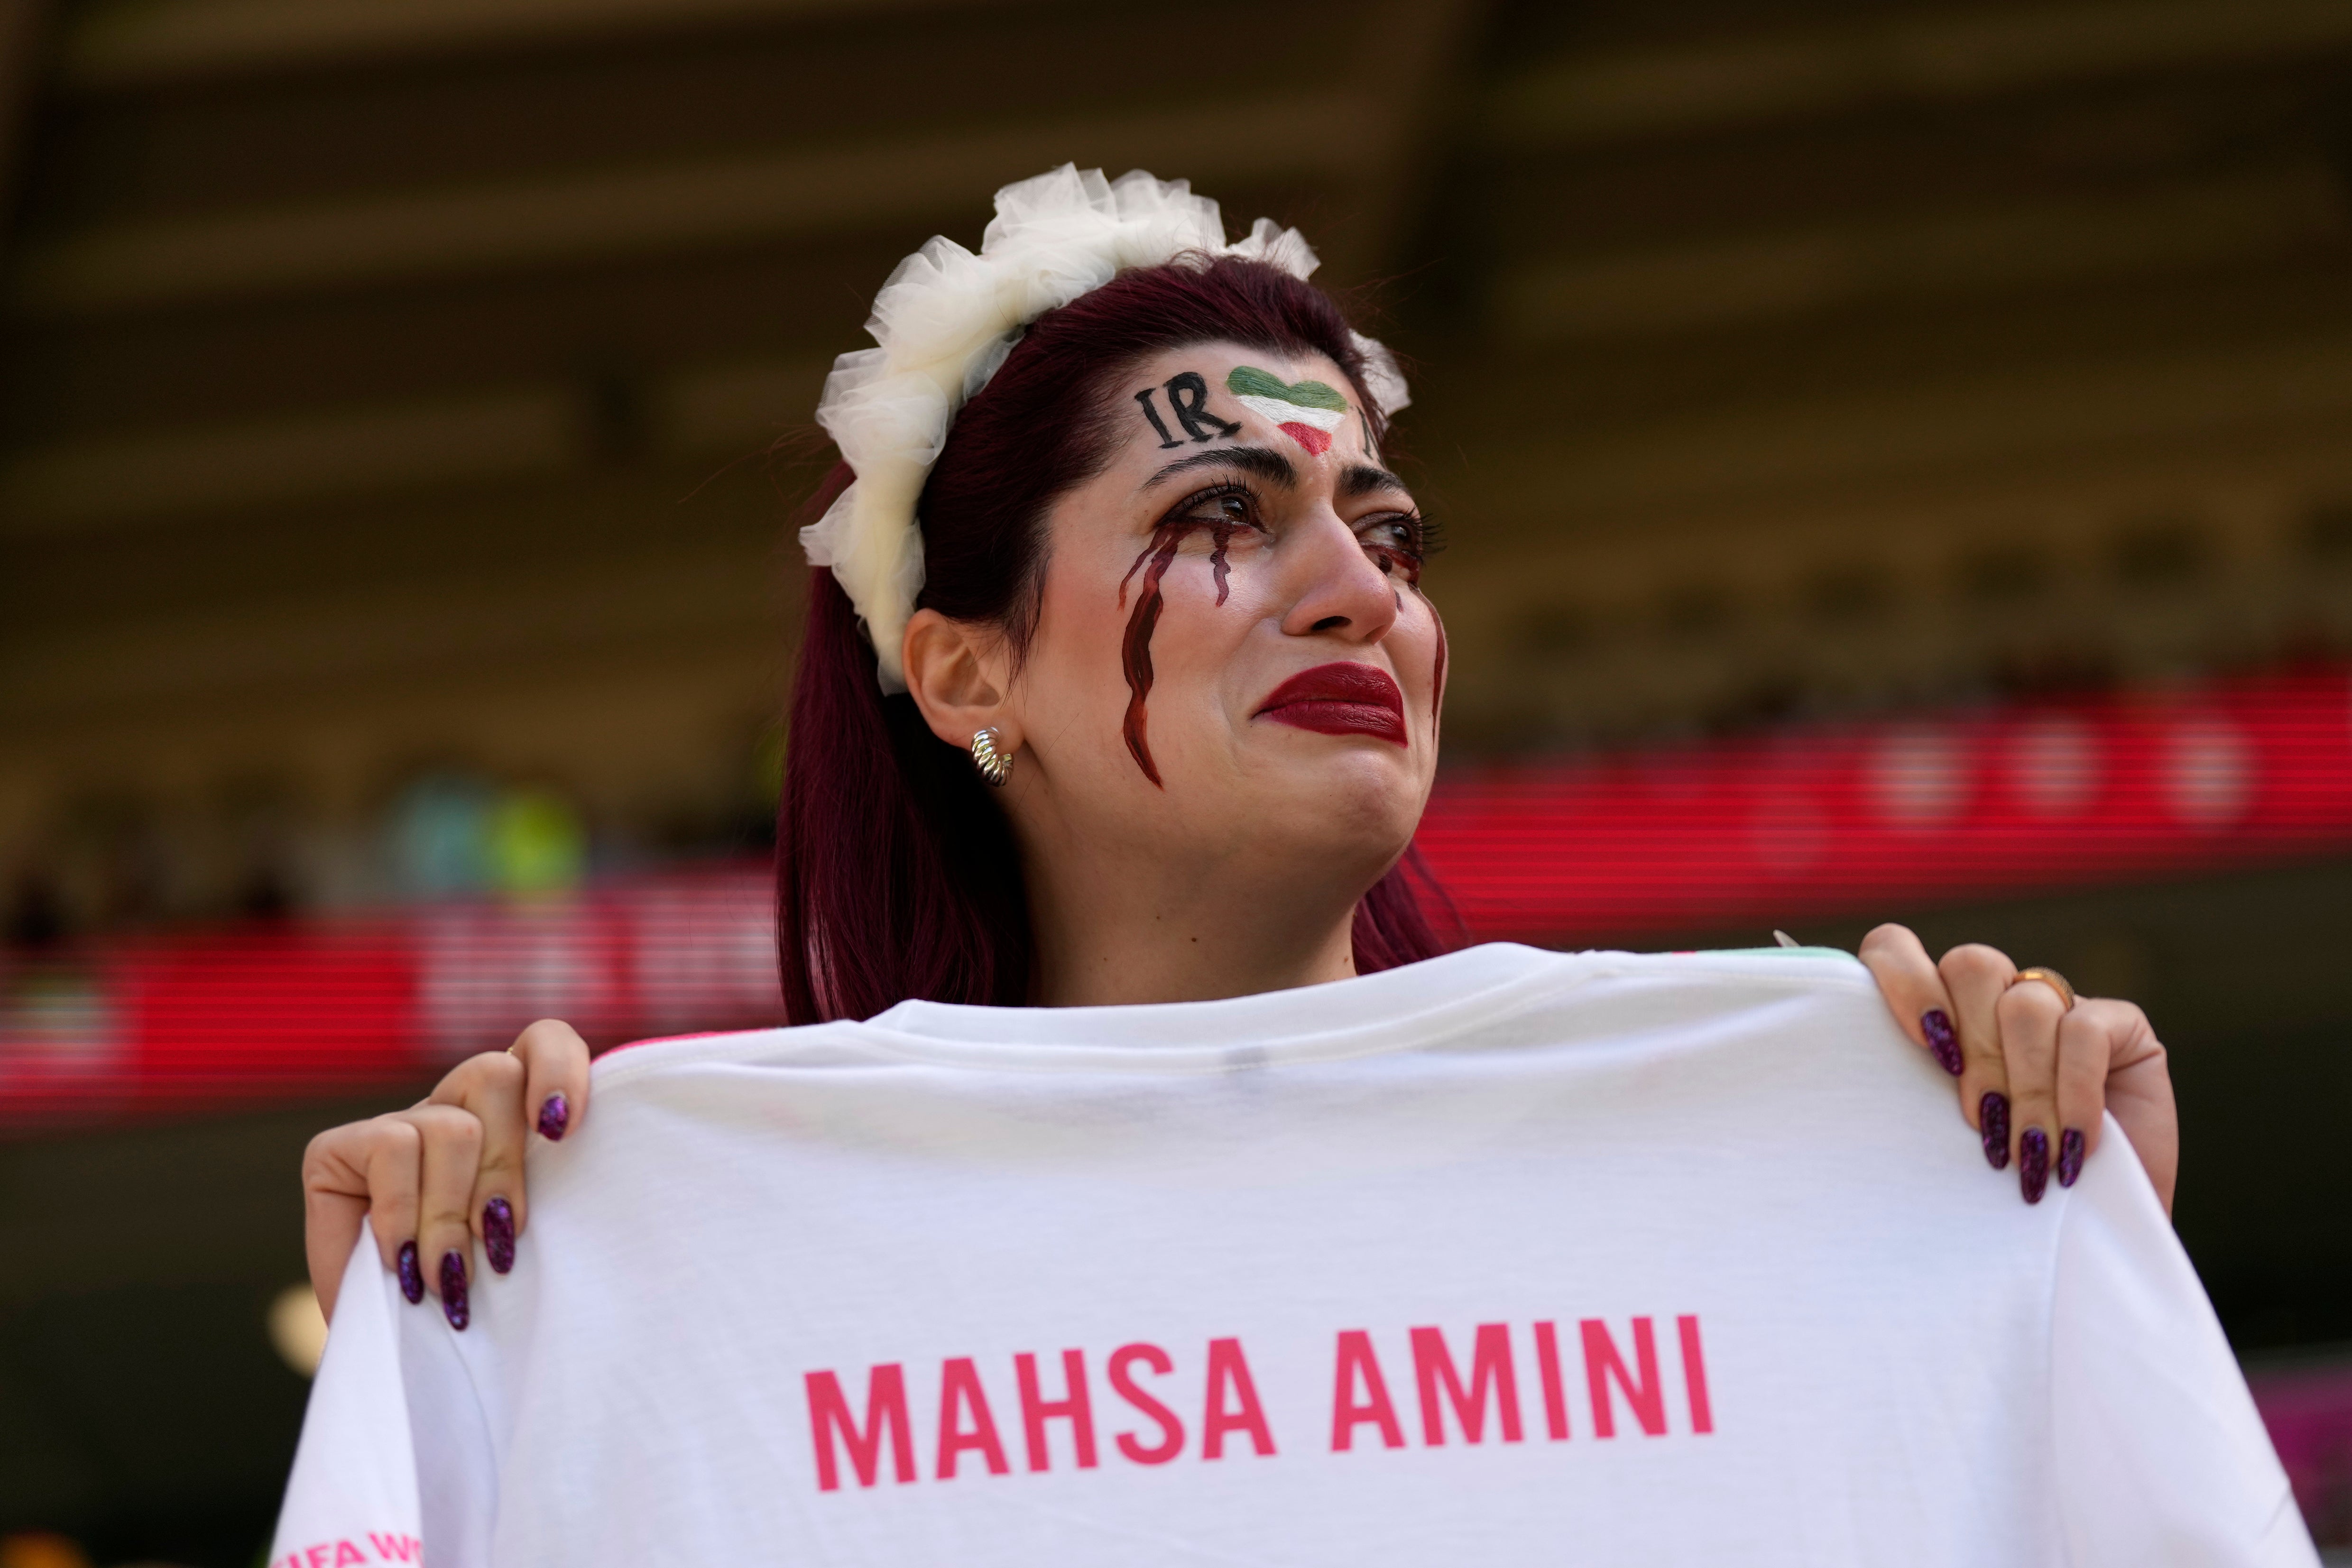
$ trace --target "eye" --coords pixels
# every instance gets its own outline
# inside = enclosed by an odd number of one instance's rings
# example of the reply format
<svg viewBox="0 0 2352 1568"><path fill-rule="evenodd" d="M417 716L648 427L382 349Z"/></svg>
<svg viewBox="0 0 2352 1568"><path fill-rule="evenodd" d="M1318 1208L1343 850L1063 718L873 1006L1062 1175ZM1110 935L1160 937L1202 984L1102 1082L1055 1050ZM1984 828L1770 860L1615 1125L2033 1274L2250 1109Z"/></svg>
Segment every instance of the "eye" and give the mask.
<svg viewBox="0 0 2352 1568"><path fill-rule="evenodd" d="M1407 583L1417 583L1427 552L1422 521L1416 515L1407 513L1378 515L1359 525L1358 536L1368 556L1386 574L1402 575Z"/></svg>
<svg viewBox="0 0 2352 1568"><path fill-rule="evenodd" d="M1180 504L1170 516L1170 521L1180 520L1195 525L1235 530L1258 528L1260 524L1256 497L1244 486L1226 482L1197 493Z"/></svg>

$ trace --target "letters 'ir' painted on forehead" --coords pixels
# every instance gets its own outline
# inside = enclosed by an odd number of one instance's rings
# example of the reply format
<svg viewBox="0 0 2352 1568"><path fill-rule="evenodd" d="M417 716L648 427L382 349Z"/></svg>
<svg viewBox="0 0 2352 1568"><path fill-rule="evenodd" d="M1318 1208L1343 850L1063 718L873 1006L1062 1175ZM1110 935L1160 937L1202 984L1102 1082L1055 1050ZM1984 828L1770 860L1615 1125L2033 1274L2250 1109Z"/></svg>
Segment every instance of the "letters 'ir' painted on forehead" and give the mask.
<svg viewBox="0 0 2352 1568"><path fill-rule="evenodd" d="M1333 434L1344 418L1349 406L1343 395L1327 384L1310 380L1291 384L1266 371L1245 365L1234 368L1226 379L1227 390L1253 412L1275 424L1312 455L1319 456L1330 447Z"/></svg>

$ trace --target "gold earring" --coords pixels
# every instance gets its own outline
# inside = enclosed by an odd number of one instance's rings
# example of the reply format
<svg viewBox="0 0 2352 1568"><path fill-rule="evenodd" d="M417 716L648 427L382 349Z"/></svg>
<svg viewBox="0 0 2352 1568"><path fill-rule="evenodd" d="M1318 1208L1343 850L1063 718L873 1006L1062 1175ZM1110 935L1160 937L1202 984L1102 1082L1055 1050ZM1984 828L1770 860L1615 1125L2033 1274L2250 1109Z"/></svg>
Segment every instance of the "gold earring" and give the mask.
<svg viewBox="0 0 2352 1568"><path fill-rule="evenodd" d="M998 743L1002 738L998 731L992 727L977 730L969 746L976 770L991 787L1003 787L1009 778L1013 760L1009 753L1000 751Z"/></svg>

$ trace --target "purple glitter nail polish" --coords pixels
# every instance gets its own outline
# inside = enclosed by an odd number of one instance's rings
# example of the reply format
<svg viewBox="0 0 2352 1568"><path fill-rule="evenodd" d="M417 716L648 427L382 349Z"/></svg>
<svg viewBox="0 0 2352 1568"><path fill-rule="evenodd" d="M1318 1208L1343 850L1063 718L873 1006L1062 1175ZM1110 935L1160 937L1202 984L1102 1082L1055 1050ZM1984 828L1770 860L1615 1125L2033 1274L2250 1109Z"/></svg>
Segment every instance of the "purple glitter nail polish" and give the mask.
<svg viewBox="0 0 2352 1568"><path fill-rule="evenodd" d="M537 1121L537 1128L541 1135L551 1141L559 1141L564 1136L569 1121L569 1105L563 1094L557 1092L549 1095L544 1101Z"/></svg>
<svg viewBox="0 0 2352 1568"><path fill-rule="evenodd" d="M2080 1176L2085 1153L2084 1137L2080 1129L2067 1128L2062 1133L2056 1168L2057 1180L2062 1187L2071 1188Z"/></svg>
<svg viewBox="0 0 2352 1568"><path fill-rule="evenodd" d="M2044 1194L2049 1175L2050 1148L2046 1133L2040 1127L2029 1127L2020 1138L2019 1162L2021 1190L2024 1202L2037 1205Z"/></svg>
<svg viewBox="0 0 2352 1568"><path fill-rule="evenodd" d="M1985 1155L1993 1170L2006 1169L2010 1160L2010 1105L2007 1096L2000 1090L1990 1090L1982 1095L1979 1107L1979 1124Z"/></svg>
<svg viewBox="0 0 2352 1568"><path fill-rule="evenodd" d="M511 1270L515 1258L515 1232L512 1210L509 1202L504 1196L493 1196L485 1205L482 1219L482 1228L486 1256L493 1270L502 1275Z"/></svg>
<svg viewBox="0 0 2352 1568"><path fill-rule="evenodd" d="M470 1318L466 1263L462 1255L454 1249L444 1253L439 1270L442 1300L445 1315L454 1330L462 1331L467 1327Z"/></svg>
<svg viewBox="0 0 2352 1568"><path fill-rule="evenodd" d="M417 1304L423 1300L425 1288L420 1267L417 1245L414 1240L402 1244L397 1253L396 1274L403 1295L409 1303Z"/></svg>
<svg viewBox="0 0 2352 1568"><path fill-rule="evenodd" d="M1927 1047L1937 1064L1952 1076L1958 1077L1963 1069L1963 1061L1956 1033L1947 1014L1941 1008L1930 1008L1921 1016L1921 1026Z"/></svg>

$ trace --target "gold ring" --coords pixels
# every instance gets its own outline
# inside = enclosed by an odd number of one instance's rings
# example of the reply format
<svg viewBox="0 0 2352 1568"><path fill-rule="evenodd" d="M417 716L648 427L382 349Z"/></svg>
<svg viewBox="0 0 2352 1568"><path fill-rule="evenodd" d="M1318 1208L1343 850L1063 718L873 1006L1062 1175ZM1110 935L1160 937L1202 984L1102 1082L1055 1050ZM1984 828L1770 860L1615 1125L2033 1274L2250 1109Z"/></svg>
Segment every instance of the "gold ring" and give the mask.
<svg viewBox="0 0 2352 1568"><path fill-rule="evenodd" d="M2071 984L2059 973L2047 967L2030 967L2018 971L2010 983L2011 986L2028 981L2038 981L2049 985L2058 994L2063 1003L2062 1012L2071 1012L2076 1004L2076 993Z"/></svg>

